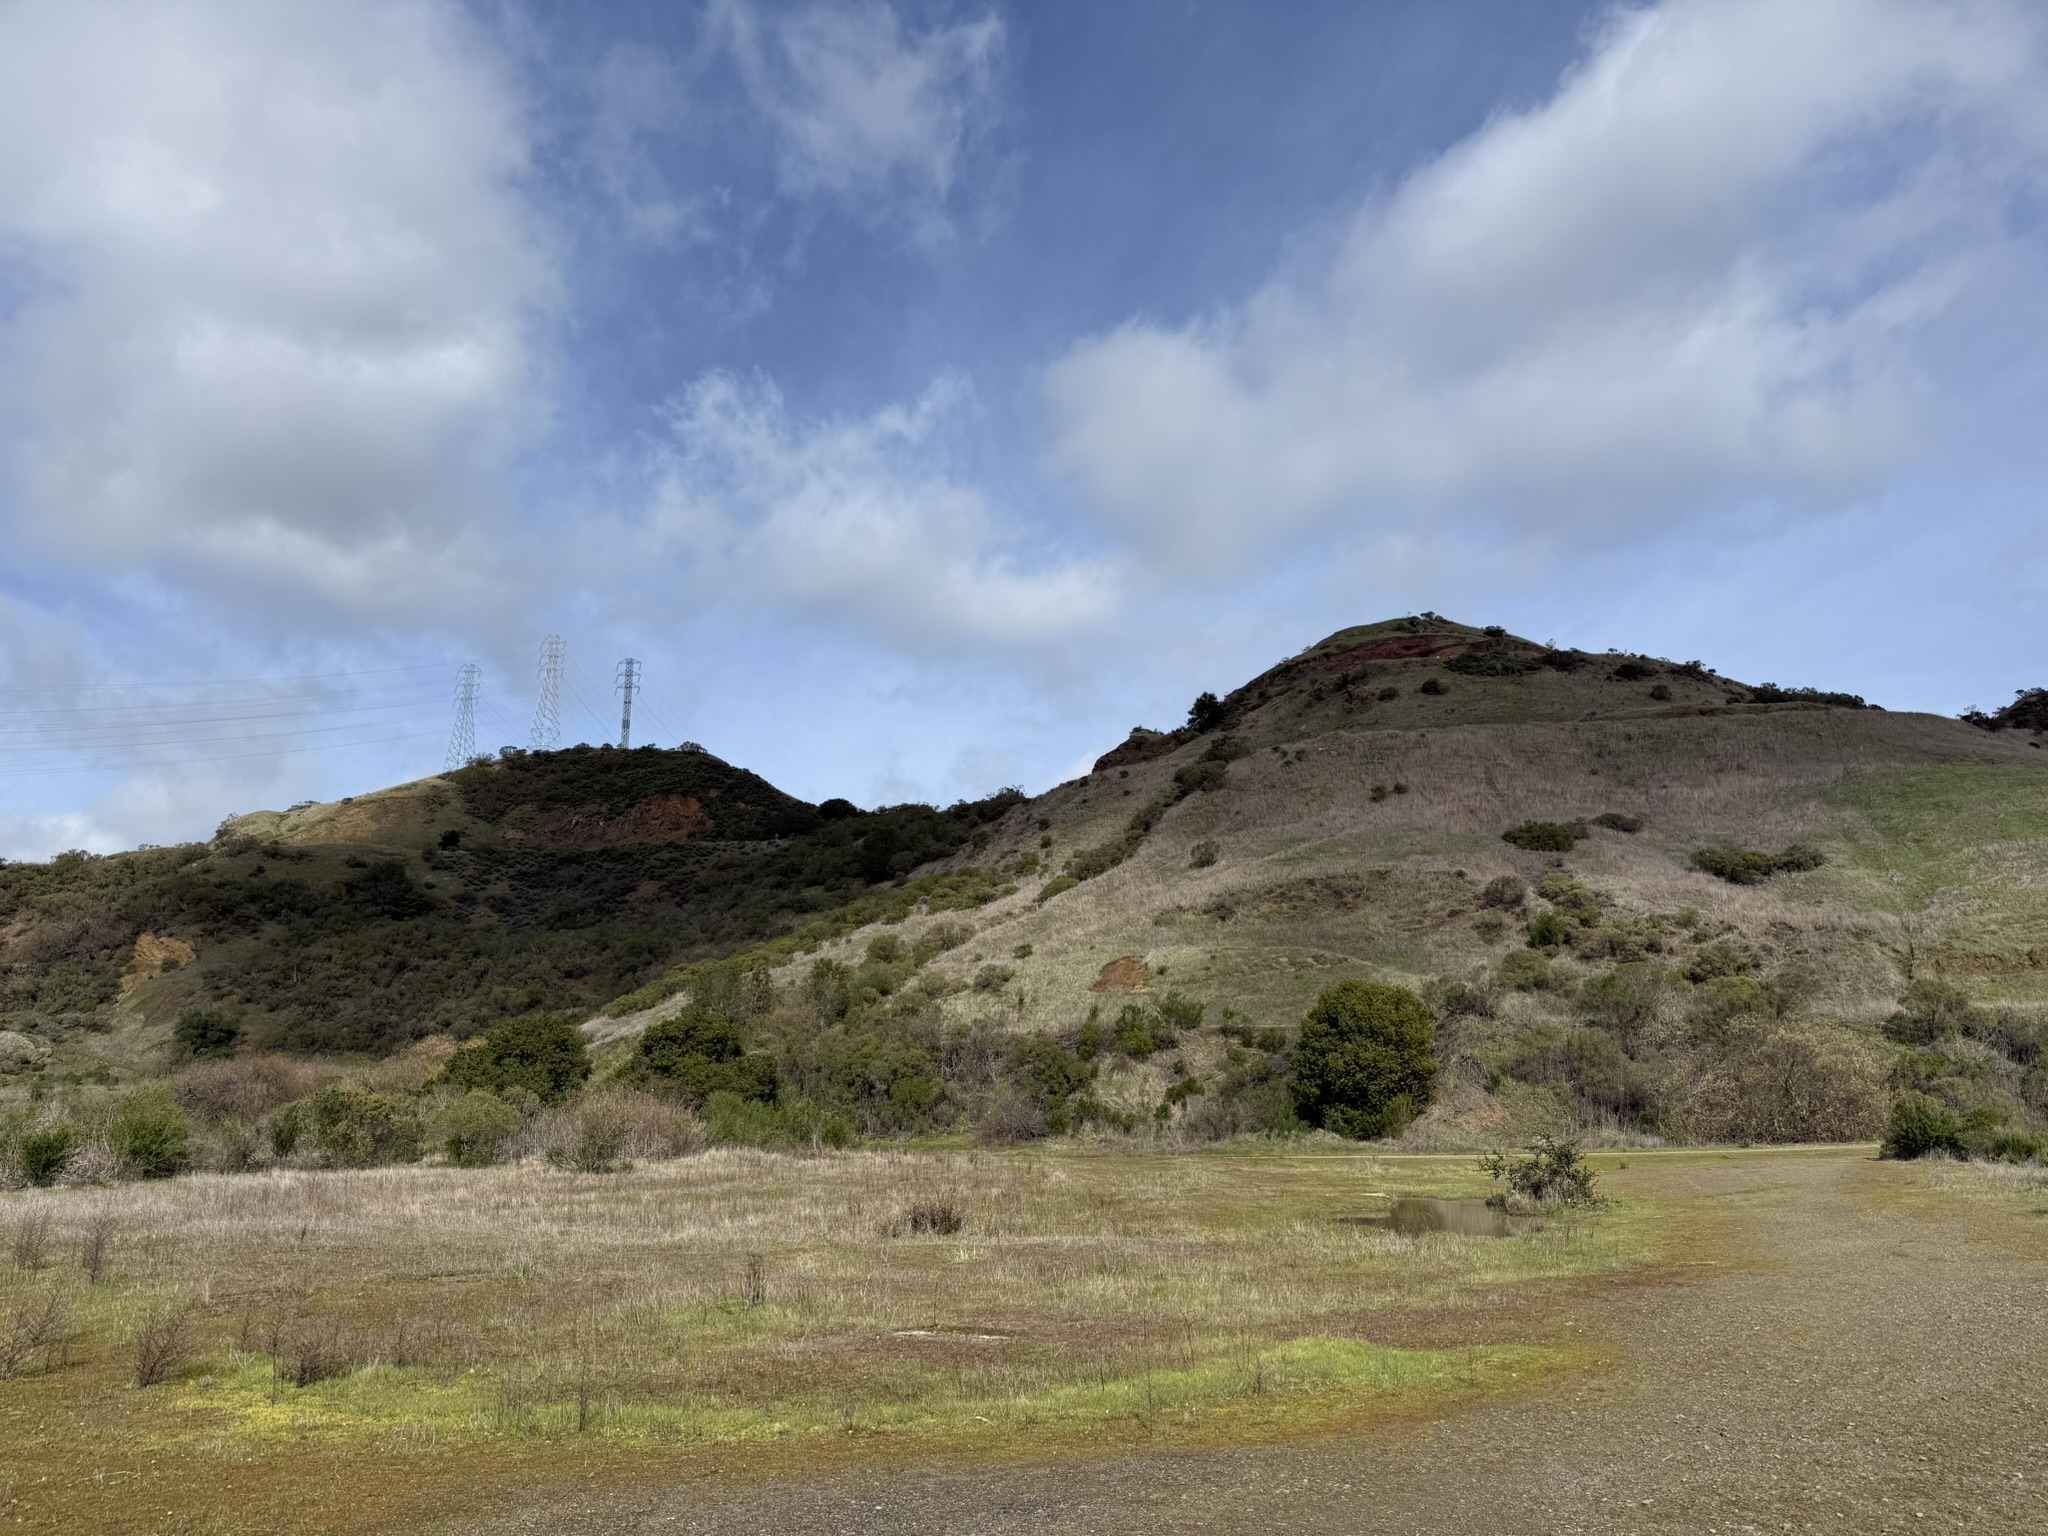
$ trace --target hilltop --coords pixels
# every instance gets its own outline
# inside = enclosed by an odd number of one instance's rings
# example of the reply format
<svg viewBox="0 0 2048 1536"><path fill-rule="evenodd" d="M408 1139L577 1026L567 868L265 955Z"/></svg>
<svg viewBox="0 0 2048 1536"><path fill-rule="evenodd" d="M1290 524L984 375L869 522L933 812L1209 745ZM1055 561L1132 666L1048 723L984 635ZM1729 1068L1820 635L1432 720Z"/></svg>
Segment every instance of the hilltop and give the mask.
<svg viewBox="0 0 2048 1536"><path fill-rule="evenodd" d="M1964 721L1879 710L1848 694L1735 681L1699 662L1561 649L1428 614L1340 631L1174 722L1134 730L1085 776L1030 799L1013 791L947 809L806 804L708 753L597 749L506 757L355 800L233 819L209 845L0 869L7 1027L49 1054L44 1072L140 1071L165 1061L171 1021L199 1005L234 1010L243 1047L380 1053L541 1006L581 1010L611 1050L693 1001L713 1003L780 1061L785 1097L831 1108L873 1133L994 1124L1017 1135L1086 1124L1212 1136L1285 1124L1288 1033L1322 987L1358 975L1409 985L1430 1000L1445 1066L1435 1107L1410 1136L1472 1142L1554 1127L1769 1139L1869 1133L1890 1090L1917 1085L2017 1126L2038 1123L2048 1098L2037 1055L2048 974L2048 759L2031 716Z"/></svg>

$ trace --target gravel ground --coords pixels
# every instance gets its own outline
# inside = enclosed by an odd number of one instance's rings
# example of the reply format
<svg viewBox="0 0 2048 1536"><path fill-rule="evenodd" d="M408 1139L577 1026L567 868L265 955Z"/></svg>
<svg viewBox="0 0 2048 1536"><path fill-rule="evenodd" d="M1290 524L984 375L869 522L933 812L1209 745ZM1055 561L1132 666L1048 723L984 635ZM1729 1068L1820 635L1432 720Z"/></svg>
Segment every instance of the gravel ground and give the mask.
<svg viewBox="0 0 2048 1536"><path fill-rule="evenodd" d="M1285 1449L833 1474L819 1478L536 1493L525 1509L448 1527L471 1536L582 1536L586 1533L974 1533L1367 1533L2048 1532L2048 1197L2034 1197L2032 1216L1971 1198L1925 1195L1926 1169L1874 1163L1866 1153L1830 1152L1639 1160L1615 1181L1668 1196L1711 1198L1733 1218L1718 1246L1730 1263L1680 1284L1628 1288L1585 1303L1574 1318L1619 1354L1617 1369L1456 1411L1432 1423Z"/></svg>

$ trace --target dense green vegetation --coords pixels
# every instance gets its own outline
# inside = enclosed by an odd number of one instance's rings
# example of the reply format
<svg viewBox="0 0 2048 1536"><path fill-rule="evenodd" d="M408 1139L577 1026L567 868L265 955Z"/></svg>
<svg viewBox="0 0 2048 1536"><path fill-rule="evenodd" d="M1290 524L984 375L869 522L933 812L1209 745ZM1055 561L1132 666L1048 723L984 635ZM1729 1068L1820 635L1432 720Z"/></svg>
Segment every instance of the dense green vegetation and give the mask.
<svg viewBox="0 0 2048 1536"><path fill-rule="evenodd" d="M716 954L828 920L871 892L895 890L915 868L960 852L1022 798L1015 790L943 810L910 804L862 814L843 801L814 809L704 752L576 748L557 753L517 754L450 775L475 830L416 836L412 846L327 846L224 836L211 843L104 858L69 853L45 865L0 865L0 926L21 930L0 980L0 1027L45 1036L98 1027L141 932L177 931L201 951L180 1044L192 1055L216 1054L236 1041L297 1050L384 1051L433 1033L467 1037L501 1019L540 1009L591 1010L689 958ZM985 899L997 885L952 881Z"/></svg>

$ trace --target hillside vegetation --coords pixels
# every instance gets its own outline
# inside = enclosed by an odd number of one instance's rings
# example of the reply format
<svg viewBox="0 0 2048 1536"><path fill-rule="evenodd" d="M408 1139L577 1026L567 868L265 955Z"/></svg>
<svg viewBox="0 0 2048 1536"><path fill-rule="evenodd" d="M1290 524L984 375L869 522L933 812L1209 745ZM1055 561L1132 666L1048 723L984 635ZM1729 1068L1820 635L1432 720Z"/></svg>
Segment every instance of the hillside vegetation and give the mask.
<svg viewBox="0 0 2048 1536"><path fill-rule="evenodd" d="M586 749L506 757L352 801L232 819L210 844L0 868L1 1081L20 1104L63 1097L86 1136L131 1079L276 1080L269 1088L181 1094L201 1126L256 1127L328 1081L402 1100L425 1147L456 1085L441 1069L454 1045L538 1012L582 1018L596 1071L580 1103L670 1105L715 1139L761 1144L968 1132L993 1142L1072 1132L1185 1141L1300 1129L1323 1114L1296 1074L1295 1038L1311 1003L1337 983L1366 980L1420 996L1434 1032L1428 1096L1332 1118L1425 1145L1489 1145L1539 1134L1775 1141L1875 1137L1900 1096L1921 1095L1951 1117L1959 1144L2022 1156L2048 1113L2048 763L2029 701L1964 721L1886 712L1840 692L1733 682L1696 662L1562 650L1426 615L1342 631L1221 697L1203 696L1183 727L1134 731L1087 775L1030 800L1013 791L953 808L810 806L705 753ZM590 1113L517 1102L505 1145L577 1154Z"/></svg>

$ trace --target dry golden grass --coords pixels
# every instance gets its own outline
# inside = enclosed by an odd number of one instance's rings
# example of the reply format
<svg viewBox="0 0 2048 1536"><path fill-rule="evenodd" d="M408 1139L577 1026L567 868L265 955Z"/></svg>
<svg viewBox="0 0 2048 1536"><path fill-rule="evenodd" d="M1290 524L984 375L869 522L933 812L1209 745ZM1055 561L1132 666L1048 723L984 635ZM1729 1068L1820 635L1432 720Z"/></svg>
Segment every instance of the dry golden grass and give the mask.
<svg viewBox="0 0 2048 1536"><path fill-rule="evenodd" d="M0 1387L0 1422L20 1468L108 1504L94 1473L146 1455L166 1466L232 1462L249 1488L307 1487L303 1450L319 1445L339 1478L355 1457L462 1451L478 1479L540 1442L725 1455L753 1446L869 1444L891 1454L1260 1438L1316 1432L1367 1411L1405 1411L1530 1377L1571 1358L1542 1337L1532 1300L1652 1261L1657 1241L1648 1208L1626 1204L1515 1239L1398 1236L1345 1219L1383 1208L1375 1192L1478 1189L1469 1160L1374 1160L1354 1152L1267 1151L1172 1157L1074 1150L1001 1153L783 1155L725 1150L603 1177L531 1167L205 1176L92 1191L25 1191L0 1201L0 1225L50 1215L52 1264L33 1275L0 1268L0 1311L61 1291L73 1329L60 1360ZM161 1386L134 1388L136 1336L176 1318L187 1363ZM907 1210L947 1202L966 1215L960 1236L904 1235ZM81 1241L110 1222L116 1233L97 1288L78 1271Z"/></svg>

